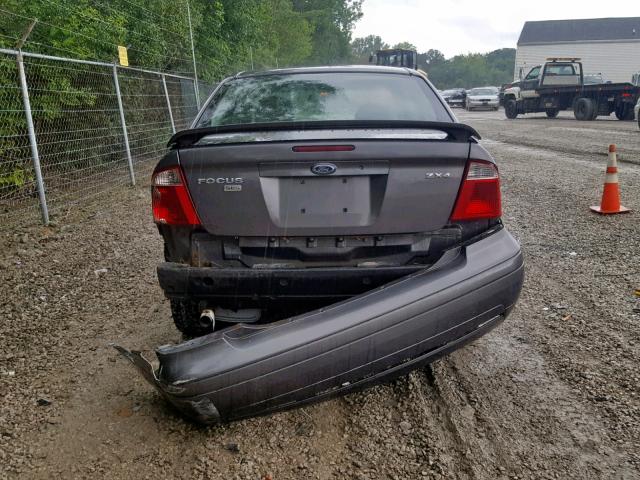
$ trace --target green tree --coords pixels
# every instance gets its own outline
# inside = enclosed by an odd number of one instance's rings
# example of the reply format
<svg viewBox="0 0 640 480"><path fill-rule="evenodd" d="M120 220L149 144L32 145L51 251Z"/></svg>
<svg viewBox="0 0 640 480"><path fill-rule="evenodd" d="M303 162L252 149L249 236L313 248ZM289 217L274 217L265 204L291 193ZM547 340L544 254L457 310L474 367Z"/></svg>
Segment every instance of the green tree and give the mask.
<svg viewBox="0 0 640 480"><path fill-rule="evenodd" d="M368 36L354 39L351 43L352 54L354 63L363 64L368 64L369 56L379 50L385 49L389 48L389 44L383 41L381 37L376 35L370 35Z"/></svg>
<svg viewBox="0 0 640 480"><path fill-rule="evenodd" d="M443 89L459 87L464 88L471 88L476 86L497 85L511 81L513 77L513 67L515 60L515 49L506 48L483 54L474 54L458 55L446 60L439 59L431 62L424 67L428 74L431 81L439 88Z"/></svg>
<svg viewBox="0 0 640 480"><path fill-rule="evenodd" d="M263 7L262 17L264 22L260 29L262 33L262 40L256 60L256 64L259 68L296 65L302 63L311 53L312 49L311 26L302 14L293 10L293 6L290 0L267 0L262 3Z"/></svg>
<svg viewBox="0 0 640 480"><path fill-rule="evenodd" d="M417 50L417 47L409 42L404 41L406 42L401 42L394 45L393 48L396 49L415 50Z"/></svg>
<svg viewBox="0 0 640 480"><path fill-rule="evenodd" d="M426 52L418 54L418 67L426 71L433 67L446 61L444 54L438 50L431 49Z"/></svg>
<svg viewBox="0 0 640 480"><path fill-rule="evenodd" d="M293 0L294 10L303 14L310 24L312 29L312 51L305 63L310 64L336 64L348 62L352 59L350 42L352 29L355 23L362 15L362 0Z"/></svg>

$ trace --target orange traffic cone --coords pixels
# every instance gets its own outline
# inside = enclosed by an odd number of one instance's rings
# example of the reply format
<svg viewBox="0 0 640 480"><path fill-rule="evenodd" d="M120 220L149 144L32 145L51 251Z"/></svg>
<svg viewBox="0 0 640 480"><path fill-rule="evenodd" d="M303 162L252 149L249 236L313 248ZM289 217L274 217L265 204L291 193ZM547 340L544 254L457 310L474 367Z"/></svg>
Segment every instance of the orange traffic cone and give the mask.
<svg viewBox="0 0 640 480"><path fill-rule="evenodd" d="M590 206L591 210L600 214L614 214L630 212L628 208L621 206L620 201L620 196L617 169L616 146L612 144L609 147L608 161L603 194L600 206Z"/></svg>

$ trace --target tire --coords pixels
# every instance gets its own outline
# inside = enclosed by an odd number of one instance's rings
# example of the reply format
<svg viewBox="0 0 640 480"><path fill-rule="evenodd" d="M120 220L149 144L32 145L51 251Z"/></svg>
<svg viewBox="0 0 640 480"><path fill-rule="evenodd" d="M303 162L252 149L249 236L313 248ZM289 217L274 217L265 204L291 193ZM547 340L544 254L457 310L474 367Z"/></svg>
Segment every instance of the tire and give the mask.
<svg viewBox="0 0 640 480"><path fill-rule="evenodd" d="M558 114L559 114L559 110L555 108L549 108L551 109L546 109L546 116L549 118L557 118Z"/></svg>
<svg viewBox="0 0 640 480"><path fill-rule="evenodd" d="M623 103L616 106L615 110L615 114L618 120L625 121L633 120L634 118L633 106L629 104Z"/></svg>
<svg viewBox="0 0 640 480"><path fill-rule="evenodd" d="M615 115L618 120L623 120L623 115L619 106L616 106L615 110L614 111Z"/></svg>
<svg viewBox="0 0 640 480"><path fill-rule="evenodd" d="M589 121L594 119L594 113L595 107L594 103L591 99L584 97L578 99L575 103L574 108L574 116L576 120L583 121Z"/></svg>
<svg viewBox="0 0 640 480"><path fill-rule="evenodd" d="M204 335L213 331L212 326L200 321L200 312L197 302L186 300L170 300L171 310L172 315L176 328L186 336L191 337L195 337Z"/></svg>
<svg viewBox="0 0 640 480"><path fill-rule="evenodd" d="M515 99L507 99L505 102L505 114L506 118L510 119L514 119L517 118L518 114L517 109L517 103Z"/></svg>

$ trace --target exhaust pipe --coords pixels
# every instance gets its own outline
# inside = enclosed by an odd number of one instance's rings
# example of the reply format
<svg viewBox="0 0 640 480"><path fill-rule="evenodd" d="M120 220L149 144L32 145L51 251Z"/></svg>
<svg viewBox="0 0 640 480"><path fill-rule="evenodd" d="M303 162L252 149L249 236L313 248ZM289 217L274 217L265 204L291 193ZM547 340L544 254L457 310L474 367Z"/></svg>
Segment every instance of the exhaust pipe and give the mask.
<svg viewBox="0 0 640 480"><path fill-rule="evenodd" d="M208 328L210 327L212 331L215 329L215 315L213 310L209 309L205 309L201 312L199 322L203 328Z"/></svg>

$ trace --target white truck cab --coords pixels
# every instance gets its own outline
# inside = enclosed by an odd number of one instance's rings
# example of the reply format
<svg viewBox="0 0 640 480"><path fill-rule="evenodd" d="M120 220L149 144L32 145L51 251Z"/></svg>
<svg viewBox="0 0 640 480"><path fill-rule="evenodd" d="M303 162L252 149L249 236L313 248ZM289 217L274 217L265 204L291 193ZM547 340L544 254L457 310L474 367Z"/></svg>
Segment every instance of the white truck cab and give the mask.
<svg viewBox="0 0 640 480"><path fill-rule="evenodd" d="M539 97L538 88L542 86L578 86L583 84L584 75L582 65L579 58L555 58L549 58L546 63L532 67L524 78L522 74L518 85L505 90L505 96L512 95L517 100L524 98L534 98Z"/></svg>

